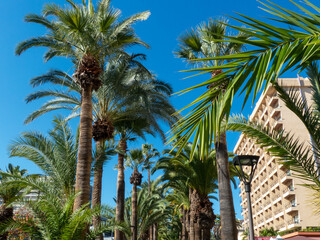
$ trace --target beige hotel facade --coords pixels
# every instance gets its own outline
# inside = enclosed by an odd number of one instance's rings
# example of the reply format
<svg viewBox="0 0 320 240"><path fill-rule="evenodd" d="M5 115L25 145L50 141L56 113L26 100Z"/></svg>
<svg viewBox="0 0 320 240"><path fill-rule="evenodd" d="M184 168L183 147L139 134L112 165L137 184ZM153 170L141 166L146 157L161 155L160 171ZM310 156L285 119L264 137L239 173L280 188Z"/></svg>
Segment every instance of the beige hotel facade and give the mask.
<svg viewBox="0 0 320 240"><path fill-rule="evenodd" d="M254 231L258 236L260 229L273 227L276 230L282 231L299 227L303 228L320 226L320 217L315 215L310 199L312 195L311 191L302 186L303 181L294 177L294 173L281 164L278 163L276 158L269 155L267 151L257 145L254 140L248 138L242 133L234 149L234 153L238 155L258 155L260 156L257 168L251 184L251 196ZM249 119L259 122L265 126L275 129L283 129L294 134L302 143L311 145L309 135L301 121L287 108L278 96L274 88L269 86L259 99ZM278 83L287 90L292 89L304 97L310 107L311 99L311 94L310 83L308 78L286 78L278 79ZM246 193L244 188L244 184L240 182L240 192L242 211L242 215L244 219L244 229L248 228L248 210Z"/></svg>

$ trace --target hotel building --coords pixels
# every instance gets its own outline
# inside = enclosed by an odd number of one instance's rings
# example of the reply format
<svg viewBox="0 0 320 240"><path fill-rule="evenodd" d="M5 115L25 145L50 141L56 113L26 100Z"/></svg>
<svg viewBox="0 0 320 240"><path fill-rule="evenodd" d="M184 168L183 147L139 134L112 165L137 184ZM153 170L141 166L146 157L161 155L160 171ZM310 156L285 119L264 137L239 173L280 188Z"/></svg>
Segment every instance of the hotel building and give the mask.
<svg viewBox="0 0 320 240"><path fill-rule="evenodd" d="M259 155L260 157L256 171L251 184L251 196L254 230L258 236L260 229L273 227L276 230L282 231L290 229L299 228L314 227L319 226L320 222L319 216L315 216L313 208L310 202L312 195L311 191L301 185L303 181L294 177L294 173L281 164L278 163L276 158L271 155L252 140L241 134L233 152L238 155ZM287 108L278 96L274 88L270 85L259 99L250 117L250 120L256 121L270 128L277 129L282 129L293 134L300 139L301 143L310 144L310 138L308 133L301 121ZM287 90L292 89L304 97L310 107L311 99L310 81L306 78L284 78L278 80L279 85L283 87ZM247 198L243 183L241 181L240 186L241 191L240 196L245 229L248 228L248 219Z"/></svg>

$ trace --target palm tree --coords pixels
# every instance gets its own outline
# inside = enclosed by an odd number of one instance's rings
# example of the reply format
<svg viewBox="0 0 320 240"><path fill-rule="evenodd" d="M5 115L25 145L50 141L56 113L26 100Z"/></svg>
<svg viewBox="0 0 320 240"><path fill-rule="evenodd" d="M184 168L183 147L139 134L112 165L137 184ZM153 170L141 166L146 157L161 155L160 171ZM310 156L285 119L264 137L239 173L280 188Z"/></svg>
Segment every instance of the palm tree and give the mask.
<svg viewBox="0 0 320 240"><path fill-rule="evenodd" d="M259 236L266 237L274 237L278 235L278 231L274 230L274 228L272 227L270 228L263 228L263 229L259 231Z"/></svg>
<svg viewBox="0 0 320 240"><path fill-rule="evenodd" d="M10 180L9 176L4 174L5 172L1 171L0 174L0 196L2 200L2 203L0 207L0 222L3 223L7 222L13 219L13 213L14 215L13 207L11 204L16 201L22 197L22 193L23 187L19 186L8 186L8 180ZM6 171L9 175L22 177L28 172L24 169L20 170L20 166L13 167L13 165L9 164L6 170ZM6 240L8 236L8 232L5 232L0 235L0 239Z"/></svg>
<svg viewBox="0 0 320 240"><path fill-rule="evenodd" d="M189 212L190 208L189 193L189 188L185 183L184 181L180 180L173 180L173 179L167 183L168 188L170 188L174 190L166 196L167 201L169 201L174 209L174 213L181 215L179 221L180 219L181 225L181 238L182 240L186 240L188 239L188 235L190 224L190 219Z"/></svg>
<svg viewBox="0 0 320 240"><path fill-rule="evenodd" d="M144 159L143 170L147 169L148 175L148 188L150 195L151 193L151 174L150 170L154 162L150 161L153 157L160 156L159 152L155 148L154 149L152 144L143 144L142 146L142 150L144 157ZM149 233L149 240L153 240L157 238L157 224L150 226Z"/></svg>
<svg viewBox="0 0 320 240"><path fill-rule="evenodd" d="M309 144L301 144L298 138L291 133L288 133L283 130L277 130L263 127L262 125L256 122L246 120L243 116L234 116L228 124L228 129L235 131L240 131L250 138L255 139L260 146L264 147L283 164L295 172L295 176L304 180L306 180L304 186L314 190L315 196L314 201L316 206L316 211L320 212L319 202L320 190L320 178L319 163L317 157L319 152L320 142L319 134L320 128L319 109L320 111L320 90L319 86L320 80L320 73L318 63L313 63L307 67L307 71L311 84L311 93L314 104L308 108L306 101L299 95L299 92L295 92L292 90L288 92L276 83L272 83L278 93L280 98L285 104L302 122L306 128L312 140L312 146Z"/></svg>
<svg viewBox="0 0 320 240"><path fill-rule="evenodd" d="M126 157L126 162L125 164L129 167L133 169L133 172L130 178L130 183L133 184L132 191L132 197L131 195L132 203L132 209L131 207L132 212L131 221L132 235L131 240L137 240L137 227L138 223L137 210L137 186L141 186L142 175L139 171L138 168L143 164L144 158L143 154L141 149L134 149L129 151L128 155Z"/></svg>
<svg viewBox="0 0 320 240"><path fill-rule="evenodd" d="M217 188L217 164L215 151L211 151L209 155L202 159L198 150L196 150L193 156L191 154L192 144L188 144L180 153L176 152L180 150L171 152L169 156L161 158L156 165L156 169L164 169L165 172L162 178L164 180L174 181L179 180L189 187L189 199L190 205L189 214L190 218L189 233L189 239L206 239L204 240L210 239L210 231L214 224L215 215L213 213L212 204L209 199L209 194L214 193ZM231 176L235 185L235 181L234 177L236 173L234 169L232 169Z"/></svg>
<svg viewBox="0 0 320 240"><path fill-rule="evenodd" d="M304 4L309 7L308 9L294 1L290 1L304 14L300 14L295 11L289 10L271 2L267 3L261 3L265 7L263 10L270 14L267 21L262 21L240 14L238 18L232 18L242 24L245 24L249 28L230 26L235 30L243 32L249 39L241 39L230 36L226 36L228 42L233 43L246 44L250 50L239 53L229 55L212 57L198 61L204 61L225 60L224 64L218 67L212 67L193 69L187 71L200 71L200 73L207 73L219 69L223 69L225 73L219 74L204 82L184 90L182 92L190 91L197 88L214 84L215 88L209 89L190 104L186 108L193 106L193 110L189 113L188 117L178 123L175 128L176 130L175 135L183 139L179 142L185 145L197 128L198 136L205 132L207 136L211 137L215 131L220 132L221 122L225 120L224 117L229 115L234 96L239 92L244 93L245 97L244 106L247 101L251 93L253 93L253 102L260 90L265 90L269 83L275 84L277 78L289 70L297 69L302 70L306 68L312 61L319 59L318 37L320 20L317 16L320 12L319 8L307 0L303 0ZM221 105L212 107L212 99L218 95L221 99ZM225 87L225 79L229 80L225 93L221 96L219 93L219 86ZM289 28L278 27L278 25L283 26L282 22L291 27ZM213 112L216 114L211 118ZM214 126L212 129L207 126ZM204 146L203 150L207 150Z"/></svg>
<svg viewBox="0 0 320 240"><path fill-rule="evenodd" d="M101 206L102 181L103 167L107 161L111 159L111 155L112 156L116 155L117 151L113 142L114 141L109 141L107 145L106 146L105 141L97 141L96 144L96 153L94 157L94 161L93 174L94 175L92 191L92 208L102 207ZM93 218L93 223L94 229L99 229L99 228L101 224L101 216L97 215L96 214ZM99 234L99 239L103 239L102 233L100 236Z"/></svg>
<svg viewBox="0 0 320 240"><path fill-rule="evenodd" d="M144 157L143 171L145 169L147 169L148 175L149 192L151 192L151 174L150 169L152 168L152 164L155 162L150 161L151 159L155 157L160 156L160 155L157 149L153 148L153 145L151 144L142 144L142 150Z"/></svg>
<svg viewBox="0 0 320 240"><path fill-rule="evenodd" d="M149 239L148 231L150 227L156 223L162 228L162 225L167 227L168 221L171 211L166 200L165 195L167 189L161 182L159 178L155 181L151 181L151 188L152 194L149 193L149 188L146 182L142 183L141 188L137 188L137 227L137 233L138 239L145 240ZM116 225L116 228L121 228L122 231L126 233L126 238L129 239L133 236L130 228L131 224L132 210L132 198L130 197L126 199L125 210L125 216L124 221L120 224Z"/></svg>
<svg viewBox="0 0 320 240"><path fill-rule="evenodd" d="M28 219L22 218L13 219L10 221L0 223L0 232L11 231L19 229L29 234L32 239L45 239L49 240L60 239L64 239L77 240L82 236L84 227L89 224L96 211L90 209L86 205L75 211L73 211L73 205L76 196L74 194L70 195L65 199L63 200L57 195L45 193L47 194L40 194L38 199L33 201L25 202L25 207L32 217L26 218ZM36 187L37 185L36 181L29 181L32 183L32 187ZM95 239L93 238L85 238L88 239Z"/></svg>
<svg viewBox="0 0 320 240"><path fill-rule="evenodd" d="M93 112L95 120L93 127L94 134L93 135L98 145L103 145L106 139L113 137L113 131L115 127L120 134L119 150L120 148L124 154L126 151L126 142L134 132L131 128L135 129L138 125L142 126L147 121L141 119L148 116L149 126L153 128L149 132L159 132L162 137L164 135L158 123L158 120L171 124L175 121L176 117L172 115L175 110L167 99L172 92L171 87L167 84L154 78L141 64L136 58L144 56L136 55L129 57L123 55L113 61L108 63L106 67L106 71L102 74L102 85L98 91L93 92ZM33 86L38 86L47 83L65 86L68 89L59 91L53 90L40 90L28 96L26 100L28 102L45 97L53 97L40 108L32 113L27 117L26 122L29 122L42 115L52 110L63 109L71 110L71 114L66 118L70 119L79 116L79 110L81 102L79 95L81 90L78 85L74 83L71 77L65 73L60 71L51 71L30 81ZM123 221L125 195L124 186L123 154L119 153L118 170L117 217L117 221ZM100 167L96 172L96 182L101 182L102 170ZM93 191L98 197L92 197L100 200L101 188ZM117 230L116 239L120 235Z"/></svg>
<svg viewBox="0 0 320 240"><path fill-rule="evenodd" d="M84 0L82 5L75 4L72 0L68 0L70 7L61 8L60 6L53 4L46 4L43 9L43 15L30 14L25 17L26 21L40 24L46 27L48 33L43 36L35 37L22 42L18 46L15 53L19 55L24 51L34 46L41 46L49 48L44 57L45 61L49 60L56 56L64 56L71 59L76 69L73 75L75 82L81 86L81 104L79 146L75 190L80 193L76 199L74 209L77 209L89 202L90 182L90 175L92 156L92 144L91 140L92 136L92 91L99 89L101 83L100 76L103 71L105 61L117 52L123 52L125 47L135 44L141 44L145 45L135 34L131 26L135 21L148 19L149 12L140 13L119 22L120 11L110 8L110 1L104 0L99 2L96 8L93 5L91 0L89 0L87 5Z"/></svg>
<svg viewBox="0 0 320 240"><path fill-rule="evenodd" d="M237 35L228 35L227 28L228 21L224 19L219 19L215 21L211 19L206 23L200 24L196 29L192 29L189 31L179 39L180 44L176 56L183 59L188 60L188 62L202 69L212 68L212 70L207 72L211 73L211 79L218 75L223 75L223 70L219 67L225 63L226 59L217 59L199 62L200 61L189 61L194 59L221 57L241 52L244 48L244 44L233 42L226 42L226 35L239 39L247 39L247 36L241 33ZM218 181L221 219L222 227L222 234L224 239L237 239L237 234L236 221L230 182L226 136L225 132L223 131L219 133L215 131L215 146L218 170ZM209 84L208 88L221 93L219 94L224 94L226 86L228 85L229 79L227 78L222 78L220 84L216 86L216 84ZM217 105L221 104L218 96L211 97L212 105ZM208 149L206 149L207 152L212 140L211 137L205 137L207 142L201 144ZM177 136L183 131L179 128L173 128L173 133ZM197 132L194 143L195 146L200 141L199 132ZM183 138L177 142L180 143Z"/></svg>
<svg viewBox="0 0 320 240"><path fill-rule="evenodd" d="M117 198L116 221L123 221L124 219L125 187L124 176L124 157L127 150L127 144L128 140L133 140L135 136L142 137L146 134L154 135L158 133L164 138L164 132L158 124L159 120L172 125L177 118L177 116L173 116L174 109L167 99L172 91L169 85L164 84L160 81L152 81L145 84L140 84L136 86L138 92L141 92L141 95L130 95L133 97L131 101L133 103L132 110L129 116L129 118L121 120L114 124L115 128L120 136L119 144L118 145L121 152L118 155L118 166L117 189Z"/></svg>
<svg viewBox="0 0 320 240"><path fill-rule="evenodd" d="M71 130L65 121L59 117L55 117L53 121L53 129L49 132L49 136L47 137L40 133L34 132L25 132L9 146L10 157L21 157L29 160L36 164L43 172L47 176L50 178L50 182L54 187L51 188L57 193L55 194L59 196L63 199L67 198L74 193L74 188L76 172L76 166L78 145L78 141L72 134Z"/></svg>

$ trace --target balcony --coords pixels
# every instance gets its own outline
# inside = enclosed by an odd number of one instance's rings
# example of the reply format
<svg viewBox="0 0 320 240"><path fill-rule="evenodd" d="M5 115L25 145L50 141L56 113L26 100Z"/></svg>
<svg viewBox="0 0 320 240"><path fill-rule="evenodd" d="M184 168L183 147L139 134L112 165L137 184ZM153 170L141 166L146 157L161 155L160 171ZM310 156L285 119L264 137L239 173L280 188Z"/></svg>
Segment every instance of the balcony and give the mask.
<svg viewBox="0 0 320 240"><path fill-rule="evenodd" d="M289 170L287 171L284 173L283 173L280 175L281 183L286 183L290 181L292 181L293 177L292 179L291 171Z"/></svg>
<svg viewBox="0 0 320 240"><path fill-rule="evenodd" d="M265 220L266 218L266 223L268 223L274 220L273 219L273 218L271 213L270 213L266 215Z"/></svg>
<svg viewBox="0 0 320 240"><path fill-rule="evenodd" d="M283 189L282 193L283 191L283 197L285 198L289 197L293 195L295 195L295 189L293 187L290 187Z"/></svg>
<svg viewBox="0 0 320 240"><path fill-rule="evenodd" d="M292 219L286 222L286 223L288 227L288 229L294 228L300 226L300 222L299 219Z"/></svg>
<svg viewBox="0 0 320 240"><path fill-rule="evenodd" d="M282 194L279 193L275 194L272 198L273 204L275 204L279 201L281 200L281 195Z"/></svg>
<svg viewBox="0 0 320 240"><path fill-rule="evenodd" d="M269 199L264 205L264 211L265 211L270 208L271 208L271 202Z"/></svg>
<svg viewBox="0 0 320 240"><path fill-rule="evenodd" d="M283 128L283 123L281 119L278 120L273 122L272 127L273 129L278 130Z"/></svg>
<svg viewBox="0 0 320 240"><path fill-rule="evenodd" d="M276 166L272 166L269 170L268 173L270 179L271 177L272 176L277 172L277 167Z"/></svg>
<svg viewBox="0 0 320 240"><path fill-rule="evenodd" d="M285 205L285 213L289 214L294 213L295 213L299 210L298 209L295 203L293 204L294 203L289 203Z"/></svg>
<svg viewBox="0 0 320 240"><path fill-rule="evenodd" d="M280 109L279 108L275 108L275 110L274 108L270 115L273 119L275 116L279 116L280 114Z"/></svg>
<svg viewBox="0 0 320 240"><path fill-rule="evenodd" d="M279 188L279 184L277 180L275 180L274 182L273 180L272 186L270 190L271 191L275 190L278 186Z"/></svg>
<svg viewBox="0 0 320 240"><path fill-rule="evenodd" d="M282 231L285 230L286 224L285 226L285 222L281 223L276 226L276 229L278 229L278 231Z"/></svg>
<svg viewBox="0 0 320 240"><path fill-rule="evenodd" d="M265 129L268 125L269 127L269 118L267 118L263 126Z"/></svg>
<svg viewBox="0 0 320 240"><path fill-rule="evenodd" d="M268 106L272 106L273 107L277 104L279 103L279 96L278 98L277 93L276 93L272 96L271 96L270 100L268 102Z"/></svg>
<svg viewBox="0 0 320 240"><path fill-rule="evenodd" d="M274 211L274 215L276 215L282 211L282 208L280 207L276 208Z"/></svg>

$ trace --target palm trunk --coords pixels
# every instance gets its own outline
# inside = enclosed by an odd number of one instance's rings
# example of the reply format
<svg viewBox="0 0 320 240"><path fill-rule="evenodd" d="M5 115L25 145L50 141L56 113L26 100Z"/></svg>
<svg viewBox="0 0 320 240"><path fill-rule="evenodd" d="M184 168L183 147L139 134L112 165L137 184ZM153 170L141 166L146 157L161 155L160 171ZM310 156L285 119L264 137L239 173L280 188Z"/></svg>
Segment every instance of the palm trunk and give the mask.
<svg viewBox="0 0 320 240"><path fill-rule="evenodd" d="M195 240L195 231L193 219L190 217L190 223L189 227L190 225L189 232L189 239L191 240Z"/></svg>
<svg viewBox="0 0 320 240"><path fill-rule="evenodd" d="M211 238L211 233L210 229L203 229L203 233L202 231L203 235L203 240L210 240Z"/></svg>
<svg viewBox="0 0 320 240"><path fill-rule="evenodd" d="M131 227L132 235L131 240L137 240L137 185L135 184L133 184L132 193L132 210Z"/></svg>
<svg viewBox="0 0 320 240"><path fill-rule="evenodd" d="M199 222L196 222L194 225L195 236L195 240L202 240L201 235L201 228Z"/></svg>
<svg viewBox="0 0 320 240"><path fill-rule="evenodd" d="M148 192L150 195L151 191L151 179L150 174L151 176L150 169L150 168L147 169L148 175ZM154 225L151 225L149 228L149 240L154 240Z"/></svg>
<svg viewBox="0 0 320 240"><path fill-rule="evenodd" d="M92 151L92 99L92 86L90 85L85 88L82 88L81 101L80 125L79 129L80 129L78 157L76 175L75 192L81 192L77 196L75 200L74 206L74 210L78 209L89 202L90 194L90 181L91 173Z"/></svg>
<svg viewBox="0 0 320 240"><path fill-rule="evenodd" d="M96 142L96 150L98 153L98 159L96 159L96 165L94 171L93 191L92 194L92 208L98 207L101 206L101 200L102 184L103 168L103 164L99 163L99 158L102 157L102 149L104 144L104 140L99 140L97 141ZM94 229L98 229L101 223L101 217L100 215L98 216L94 216L93 219L93 223ZM103 236L101 233L97 239L98 240L103 240Z"/></svg>
<svg viewBox="0 0 320 240"><path fill-rule="evenodd" d="M127 144L126 140L122 138L119 143L120 150L124 153L118 153L118 166L117 187L117 196L116 217L116 222L120 222L124 221L124 214L125 198L125 194L124 165L124 155L127 149ZM124 234L118 230L116 230L115 233L115 240L124 240Z"/></svg>
<svg viewBox="0 0 320 240"><path fill-rule="evenodd" d="M150 168L147 169L148 175L148 189L150 195L151 192L151 177Z"/></svg>
<svg viewBox="0 0 320 240"><path fill-rule="evenodd" d="M186 209L182 208L182 216L183 214L182 219L183 219L182 224L182 240L187 240L187 215L186 217L187 213Z"/></svg>
<svg viewBox="0 0 320 240"><path fill-rule="evenodd" d="M158 238L158 225L156 222L153 226L153 240L157 240Z"/></svg>
<svg viewBox="0 0 320 240"><path fill-rule="evenodd" d="M149 228L149 234L148 234L149 236L149 240L153 240L153 229L154 231L153 226L152 224Z"/></svg>
<svg viewBox="0 0 320 240"><path fill-rule="evenodd" d="M188 239L190 239L190 211L188 210L186 210L186 228Z"/></svg>
<svg viewBox="0 0 320 240"><path fill-rule="evenodd" d="M13 218L13 207L7 207L6 203L5 205L4 203L0 208L0 223L2 223L8 221ZM6 232L0 235L0 240L6 240L8 237L8 232Z"/></svg>
<svg viewBox="0 0 320 240"><path fill-rule="evenodd" d="M131 240L137 240L137 229L138 225L137 210L138 212L137 205L137 186L140 186L141 184L142 174L140 174L136 166L130 178L130 183L133 184L132 193L132 198L131 196L132 202L132 212L131 225L132 235Z"/></svg>
<svg viewBox="0 0 320 240"><path fill-rule="evenodd" d="M221 133L218 140L215 144L218 176L218 180L219 200L220 206L221 228L221 240L237 240L237 231L236 224L234 207L230 181L229 170L228 154L227 150L226 133Z"/></svg>

